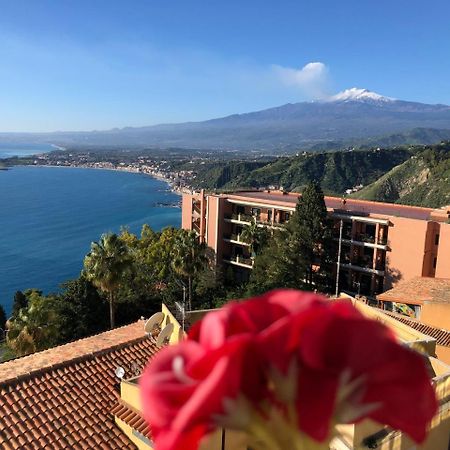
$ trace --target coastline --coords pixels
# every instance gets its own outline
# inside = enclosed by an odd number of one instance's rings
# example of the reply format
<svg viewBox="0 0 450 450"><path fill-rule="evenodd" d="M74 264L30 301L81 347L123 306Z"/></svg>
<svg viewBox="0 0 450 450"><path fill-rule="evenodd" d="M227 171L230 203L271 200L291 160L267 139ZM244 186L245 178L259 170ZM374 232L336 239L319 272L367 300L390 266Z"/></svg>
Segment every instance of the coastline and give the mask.
<svg viewBox="0 0 450 450"><path fill-rule="evenodd" d="M123 172L132 173L140 175L145 175L155 179L163 182L168 185L170 191L175 194L181 197L185 193L191 193L192 191L186 187L175 186L173 180L161 173L154 172L150 172L136 168L128 167L119 168L117 167L112 167L84 165L68 165L46 164L27 164L25 165L17 165L11 167L46 167L72 169L84 169L103 170L119 172Z"/></svg>
<svg viewBox="0 0 450 450"><path fill-rule="evenodd" d="M31 288L41 288L45 293L56 292L60 283L77 277L81 271L83 258L89 250L91 242L97 241L101 234L109 232L119 233L122 226L128 227L132 233L139 235L143 224L147 223L157 232L168 226L179 228L181 222L180 197L173 195L168 186L152 178L117 173L81 170L59 170L44 166L33 169L34 165L18 165L5 174L0 173L0 187L3 211L2 224L4 231L0 244L4 261L0 265L0 301L9 311L15 291ZM40 191L38 195L34 195L37 186Z"/></svg>

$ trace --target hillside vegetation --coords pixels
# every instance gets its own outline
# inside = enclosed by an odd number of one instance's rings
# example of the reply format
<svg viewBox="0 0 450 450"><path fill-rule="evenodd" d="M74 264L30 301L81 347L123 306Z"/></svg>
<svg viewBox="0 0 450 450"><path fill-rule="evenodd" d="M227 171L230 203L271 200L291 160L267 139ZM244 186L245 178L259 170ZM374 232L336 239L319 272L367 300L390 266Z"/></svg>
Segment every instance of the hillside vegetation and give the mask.
<svg viewBox="0 0 450 450"><path fill-rule="evenodd" d="M298 156L277 158L270 161L247 162L243 161L219 161L207 163L196 168L196 177L193 185L198 188L225 190L260 188L272 186L282 187L290 191L301 191L311 180L319 181L325 192L341 195L347 189L360 184L370 184L391 169L407 160L411 157L411 151L405 148L394 150L380 150L333 152L325 153L304 153Z"/></svg>
<svg viewBox="0 0 450 450"><path fill-rule="evenodd" d="M291 157L282 157L266 161L213 161L198 166L195 171L194 187L221 191L275 187L281 187L286 190L300 192L311 181L318 181L325 193L333 195L343 195L346 190L361 185L365 186L351 196L355 198L433 207L439 207L450 203L450 142L429 146L420 146L400 147L389 149L379 149L317 153L305 153Z"/></svg>
<svg viewBox="0 0 450 450"><path fill-rule="evenodd" d="M411 158L389 171L378 180L352 195L355 198L431 207L438 207L450 204L450 143L443 143L439 145L432 146L414 154Z"/></svg>

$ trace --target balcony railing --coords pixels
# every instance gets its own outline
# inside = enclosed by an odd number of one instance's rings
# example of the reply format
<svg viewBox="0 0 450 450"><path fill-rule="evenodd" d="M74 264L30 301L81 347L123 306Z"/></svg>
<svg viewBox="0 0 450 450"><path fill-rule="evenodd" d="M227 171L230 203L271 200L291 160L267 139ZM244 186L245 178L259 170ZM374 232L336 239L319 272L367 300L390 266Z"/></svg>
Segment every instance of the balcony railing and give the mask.
<svg viewBox="0 0 450 450"><path fill-rule="evenodd" d="M232 256L224 257L224 260L229 262L232 263L250 268L252 268L254 263L254 262L251 258L247 258L241 255L235 255L237 256Z"/></svg>
<svg viewBox="0 0 450 450"><path fill-rule="evenodd" d="M363 242L374 244L375 242L375 236L363 233L358 233L355 238L355 240L357 240Z"/></svg>
<svg viewBox="0 0 450 450"><path fill-rule="evenodd" d="M240 222L251 222L253 219L254 218L250 215L249 215L242 213L234 213L230 216L232 220L236 220Z"/></svg>
<svg viewBox="0 0 450 450"><path fill-rule="evenodd" d="M342 241L347 241L351 242L355 245L360 245L364 246L364 244L369 244L368 247L379 246L387 246L387 239L386 237L375 239L375 236L367 235L359 233L353 237L348 234L343 234ZM339 240L339 234L333 233L334 240L337 241Z"/></svg>
<svg viewBox="0 0 450 450"><path fill-rule="evenodd" d="M357 265L357 266L369 269L372 269L373 267L373 262L372 258L364 258L360 257L358 258L354 258L352 262L353 265Z"/></svg>
<svg viewBox="0 0 450 450"><path fill-rule="evenodd" d="M234 234L228 234L224 235L224 239L227 240L240 243L240 244L245 245L249 245L248 243L243 240L240 234L232 233Z"/></svg>
<svg viewBox="0 0 450 450"><path fill-rule="evenodd" d="M200 203L194 203L193 206L193 211L199 214L201 214L201 210Z"/></svg>

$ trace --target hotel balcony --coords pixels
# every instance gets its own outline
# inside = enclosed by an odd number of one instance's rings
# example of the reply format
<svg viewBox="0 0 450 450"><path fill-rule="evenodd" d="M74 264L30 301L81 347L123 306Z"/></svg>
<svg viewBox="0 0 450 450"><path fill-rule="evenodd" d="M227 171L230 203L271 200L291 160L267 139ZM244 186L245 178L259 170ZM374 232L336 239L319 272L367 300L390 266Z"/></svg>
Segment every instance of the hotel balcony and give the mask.
<svg viewBox="0 0 450 450"><path fill-rule="evenodd" d="M226 263L246 268L251 269L253 268L254 262L251 258L247 258L243 256L239 255L235 256L224 256L224 257L223 261Z"/></svg>
<svg viewBox="0 0 450 450"><path fill-rule="evenodd" d="M342 243L352 245L371 248L377 248L386 251L390 249L387 245L387 238L381 238L375 241L375 237L368 235L364 235L360 233L356 235L353 239L350 235L343 235L342 239ZM334 239L337 243L339 241L339 237L334 237Z"/></svg>
<svg viewBox="0 0 450 450"><path fill-rule="evenodd" d="M198 202L194 202L193 205L192 209L194 214L202 215L201 214L201 209L200 202L196 201Z"/></svg>
<svg viewBox="0 0 450 450"><path fill-rule="evenodd" d="M225 214L224 218L225 222L244 225L250 225L255 219L258 226L262 227L279 228L283 228L283 224L260 219L258 216L253 216L248 214L242 213L234 213L232 214Z"/></svg>
<svg viewBox="0 0 450 450"><path fill-rule="evenodd" d="M227 222L231 223L247 225L251 224L253 217L249 215L241 213L235 213L231 214L225 215L224 220Z"/></svg>
<svg viewBox="0 0 450 450"><path fill-rule="evenodd" d="M244 241L243 241L240 234L233 234L229 235L225 235L223 238L224 241L227 242L238 245L247 246L247 247L251 245Z"/></svg>
<svg viewBox="0 0 450 450"><path fill-rule="evenodd" d="M345 269L349 269L354 270L360 272L379 275L379 276L383 276L385 275L385 271L383 270L379 270L375 268L370 267L372 266L359 265L359 262L355 261L354 263L353 261L348 263L347 262L341 263L340 266Z"/></svg>
<svg viewBox="0 0 450 450"><path fill-rule="evenodd" d="M263 227L275 228L282 229L287 222L281 223L273 222L256 218L256 223L257 221L258 226Z"/></svg>
<svg viewBox="0 0 450 450"><path fill-rule="evenodd" d="M200 219L198 218L199 219L194 219L192 222L192 229L199 234L200 232Z"/></svg>

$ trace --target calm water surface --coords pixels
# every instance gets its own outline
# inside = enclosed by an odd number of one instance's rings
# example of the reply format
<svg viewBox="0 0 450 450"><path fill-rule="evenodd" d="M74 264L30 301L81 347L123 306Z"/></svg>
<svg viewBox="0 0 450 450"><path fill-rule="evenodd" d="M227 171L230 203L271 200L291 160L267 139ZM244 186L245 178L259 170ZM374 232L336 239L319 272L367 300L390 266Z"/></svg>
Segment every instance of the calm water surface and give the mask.
<svg viewBox="0 0 450 450"><path fill-rule="evenodd" d="M179 227L181 222L181 209L165 205L177 204L180 197L169 191L167 184L144 175L102 170L67 168L15 167L7 171L0 171L0 302L9 313L15 291L33 287L41 289L46 293L57 290L59 284L68 279L77 277L80 272L84 255L89 251L90 243L99 238L103 232L118 232L121 226L126 226L137 234L144 223L148 223L155 231L170 225Z"/></svg>
<svg viewBox="0 0 450 450"><path fill-rule="evenodd" d="M42 153L46 153L56 149L56 148L49 144L33 144L25 143L21 144L13 143L0 143L0 159L5 158L16 156L27 156Z"/></svg>

